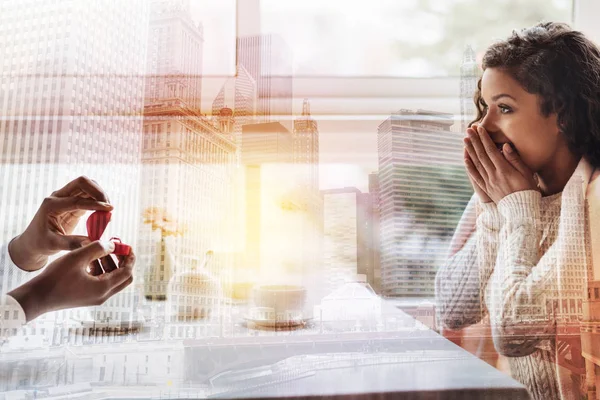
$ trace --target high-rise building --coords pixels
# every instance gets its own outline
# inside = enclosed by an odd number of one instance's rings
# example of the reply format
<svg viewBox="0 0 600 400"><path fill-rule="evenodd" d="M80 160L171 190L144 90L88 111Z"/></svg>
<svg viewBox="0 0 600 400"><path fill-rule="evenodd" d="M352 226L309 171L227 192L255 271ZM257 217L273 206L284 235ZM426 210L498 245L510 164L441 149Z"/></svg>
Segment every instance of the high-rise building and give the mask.
<svg viewBox="0 0 600 400"><path fill-rule="evenodd" d="M212 113L213 117L220 117L224 108L232 110L232 127L221 127L223 132L233 135L239 151L241 147L241 133L243 125L249 124L253 121L256 110L256 82L243 65L238 65L236 76L228 78L215 98L212 107Z"/></svg>
<svg viewBox="0 0 600 400"><path fill-rule="evenodd" d="M298 173L299 196L302 209L301 211L304 215L301 228L302 239L297 245L304 249L303 269L306 273L317 272L322 264L322 236L323 232L322 219L322 196L319 190L319 135L317 122L311 117L309 99L304 99L303 103L302 114L294 120L294 130L293 134L294 146L293 156L295 169Z"/></svg>
<svg viewBox="0 0 600 400"><path fill-rule="evenodd" d="M236 170L234 186L234 208L233 215L236 221L242 220L244 216L244 198L245 192L241 162L242 136L242 126L254 122L256 111L256 99L257 93L256 82L243 65L238 64L236 76L228 78L217 95L213 102L212 109L213 118L216 118L222 133L230 136L236 145ZM243 234L239 229L232 238L237 249L243 241Z"/></svg>
<svg viewBox="0 0 600 400"><path fill-rule="evenodd" d="M168 102L148 104L145 112L144 125L142 188L142 210L150 215L150 219L168 215L166 227L153 230L151 221L143 228L139 249L146 266L146 285L153 287L146 295L154 299L162 300L170 277L167 266L168 258L160 248L161 236L165 237L176 268L191 268L208 249L214 251L215 255L210 267L221 274L225 271L231 271L232 258L226 238L232 233L234 223L231 213L233 203L232 190L235 160L235 145L225 137L205 118L191 113L182 103L172 100ZM160 262L155 261L157 251L161 256ZM163 272L157 275L151 272L157 269Z"/></svg>
<svg viewBox="0 0 600 400"><path fill-rule="evenodd" d="M286 42L279 35L270 34L266 35L254 35L237 37L237 66L242 65L256 82L257 96L256 118L258 122L268 122L279 121L288 131L292 132L292 52Z"/></svg>
<svg viewBox="0 0 600 400"><path fill-rule="evenodd" d="M146 82L146 102L152 102L175 98L181 101L195 112L199 113L201 108L202 71L203 55L203 28L201 24L196 25L190 16L190 0L151 0L151 17L149 31L147 66L148 72Z"/></svg>
<svg viewBox="0 0 600 400"><path fill-rule="evenodd" d="M371 202L369 194L365 194L355 188L322 190L323 198L324 241L323 248L322 287L322 295L326 295L336 290L346 283L357 281L357 275L362 275L366 279L373 271L368 271L371 255L371 239L369 222L371 211Z"/></svg>
<svg viewBox="0 0 600 400"><path fill-rule="evenodd" d="M469 123L474 120L476 116L474 100L474 95L477 88L477 82L479 78L479 69L476 60L475 54L471 46L467 45L463 54L463 61L461 66L460 89L461 130L462 133L465 133Z"/></svg>
<svg viewBox="0 0 600 400"><path fill-rule="evenodd" d="M222 134L211 120L200 114L202 41L201 29L193 24L189 16L189 1L153 1L150 25L149 44L150 51L148 55L148 74L150 81L146 93L142 155L141 206L146 222L141 230L139 262L145 271L143 288L146 299L151 301L150 312L152 317L178 323L177 318L171 318L173 311L179 310L179 303L171 301L167 303L173 308L165 310L162 301L166 299L168 284L173 275L187 271L198 265L208 251L214 252L208 269L225 287L231 278L234 254L229 238L233 231L233 189L236 147L230 136ZM167 332L173 331L176 336L188 334L176 326L168 326ZM224 312L218 303L214 315ZM187 300L180 298L182 305Z"/></svg>
<svg viewBox="0 0 600 400"><path fill-rule="evenodd" d="M3 221L0 230L0 241L5 242L23 231L36 212L43 198L78 176L85 175L95 180L104 188L115 208L106 234L120 237L127 243L136 247L139 209L138 192L139 169L143 99L143 80L146 51L148 19L148 6L144 0L129 1L116 7L110 1L80 2L61 0L50 2L37 0L26 2L0 1L0 72L1 76L0 107L0 217ZM94 317L117 322L135 319L136 308L134 290L130 287L101 306L91 309ZM49 319L68 322L74 319L89 317L88 309L80 308L51 314L35 321L38 325ZM22 283L30 274L9 270L0 272L0 283L3 293ZM85 225L83 220L74 233L85 234ZM48 335L61 336L54 330L46 331ZM54 337L49 337L50 343L57 343Z"/></svg>
<svg viewBox="0 0 600 400"><path fill-rule="evenodd" d="M312 117L310 111L310 104L308 100L304 98L302 112L301 116L295 119L294 124L294 163L302 165L306 167L306 176L302 183L304 190L314 192L319 190L319 135L317 122Z"/></svg>
<svg viewBox="0 0 600 400"><path fill-rule="evenodd" d="M422 110L412 111L400 110L381 123L378 129L380 235L380 250L382 293L387 296L422 296L429 297L434 295L434 278L438 267L443 260L447 244L461 215L473 191L466 176L462 160L463 145L460 134L451 132L452 115Z"/></svg>
<svg viewBox="0 0 600 400"><path fill-rule="evenodd" d="M376 293L381 293L381 271L380 248L380 198L379 177L378 173L371 173L369 176L369 192L371 204L371 218L369 219L371 240L371 250L369 264L372 266L368 269L372 270L372 276L367 274L367 281Z"/></svg>

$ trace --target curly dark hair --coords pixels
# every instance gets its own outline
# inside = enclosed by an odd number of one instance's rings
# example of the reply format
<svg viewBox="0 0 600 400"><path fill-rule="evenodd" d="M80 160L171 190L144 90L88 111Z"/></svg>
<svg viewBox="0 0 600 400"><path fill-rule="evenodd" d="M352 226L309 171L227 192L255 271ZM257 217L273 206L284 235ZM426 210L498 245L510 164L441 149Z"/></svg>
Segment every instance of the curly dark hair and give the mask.
<svg viewBox="0 0 600 400"><path fill-rule="evenodd" d="M515 79L527 92L538 95L541 99L540 110L544 117L556 112L559 129L566 139L569 149L575 154L586 157L594 167L600 167L600 52L596 45L580 32L571 29L569 25L562 23L546 22L514 32L508 39L496 42L489 47L485 53L482 65L484 71L488 68L499 68ZM474 98L477 114L476 119L469 124L481 121L485 115L481 102L481 77L478 82Z"/></svg>

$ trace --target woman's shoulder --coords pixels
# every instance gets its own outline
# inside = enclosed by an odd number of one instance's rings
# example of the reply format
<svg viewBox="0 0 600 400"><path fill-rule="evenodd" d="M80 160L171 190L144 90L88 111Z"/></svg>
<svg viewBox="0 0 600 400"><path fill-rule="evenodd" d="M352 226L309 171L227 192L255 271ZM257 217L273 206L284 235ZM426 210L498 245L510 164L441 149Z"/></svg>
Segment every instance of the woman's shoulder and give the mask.
<svg viewBox="0 0 600 400"><path fill-rule="evenodd" d="M595 200L598 205L600 205L600 168L596 168L592 173L587 186L586 194L586 198Z"/></svg>

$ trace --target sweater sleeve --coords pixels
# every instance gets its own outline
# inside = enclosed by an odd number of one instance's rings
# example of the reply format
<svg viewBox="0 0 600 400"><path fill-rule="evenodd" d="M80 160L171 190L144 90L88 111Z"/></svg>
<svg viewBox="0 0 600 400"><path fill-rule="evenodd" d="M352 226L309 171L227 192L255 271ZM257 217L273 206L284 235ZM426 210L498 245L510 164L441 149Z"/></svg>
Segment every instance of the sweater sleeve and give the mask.
<svg viewBox="0 0 600 400"><path fill-rule="evenodd" d="M494 203L481 203L474 195L464 212L457 230L454 235L452 243L457 242L457 235L469 235L461 249L451 247L450 253L444 265L438 270L435 281L436 312L440 327L454 329L460 329L479 322L487 312L483 298L485 285L494 268L498 248L497 241L501 223L501 218ZM466 229L461 231L460 227L465 226L464 222L469 219L474 219L475 230Z"/></svg>
<svg viewBox="0 0 600 400"><path fill-rule="evenodd" d="M513 193L503 198L498 204L498 209L505 221L500 233L499 264L492 278L492 291L489 302L492 317L490 320L495 347L500 354L511 357L525 356L534 352L538 343L554 334L556 322L545 314L546 298L552 298L556 281L556 257L548 252L540 261L539 248L542 232L540 212L541 204L541 193L535 190L526 190Z"/></svg>

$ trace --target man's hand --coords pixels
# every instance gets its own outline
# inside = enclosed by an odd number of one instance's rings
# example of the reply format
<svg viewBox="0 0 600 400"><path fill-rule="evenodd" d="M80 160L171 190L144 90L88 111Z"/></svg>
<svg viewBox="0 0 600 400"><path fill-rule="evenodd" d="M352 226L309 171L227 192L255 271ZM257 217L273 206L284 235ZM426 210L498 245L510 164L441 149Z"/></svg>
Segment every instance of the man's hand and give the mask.
<svg viewBox="0 0 600 400"><path fill-rule="evenodd" d="M90 273L91 267L98 259L111 258L110 254L114 249L114 243L97 241L68 253L49 264L40 274L21 286L8 293L22 306L28 322L47 312L76 307L100 305L113 295L121 291L133 281L133 267L135 263L135 256L132 250L129 256L119 256L119 267L115 270L97 275Z"/></svg>
<svg viewBox="0 0 600 400"><path fill-rule="evenodd" d="M89 210L111 211L113 208L109 203L108 197L96 182L82 176L72 181L62 188L56 191L44 200L27 229L20 235L16 237L9 243L8 250L11 258L18 267L27 271L34 271L43 267L48 262L48 257L62 250L71 250L76 249L90 242L86 236L71 235L80 218Z"/></svg>

